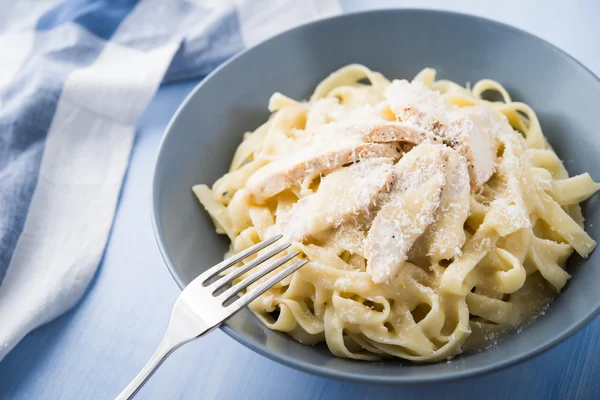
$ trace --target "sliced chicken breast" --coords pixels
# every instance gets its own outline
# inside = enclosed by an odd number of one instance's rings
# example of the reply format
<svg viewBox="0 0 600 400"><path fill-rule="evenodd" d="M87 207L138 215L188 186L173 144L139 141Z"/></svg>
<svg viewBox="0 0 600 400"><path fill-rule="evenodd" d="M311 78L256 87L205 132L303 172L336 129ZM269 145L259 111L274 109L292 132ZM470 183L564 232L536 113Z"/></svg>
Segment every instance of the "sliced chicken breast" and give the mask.
<svg viewBox="0 0 600 400"><path fill-rule="evenodd" d="M399 158L402 152L397 142L416 144L424 140L428 136L427 132L419 128L397 123L382 121L371 121L359 123L332 123L320 126L313 132L306 131L299 135L299 151L288 158L275 161L263 167L251 176L247 182L250 198L255 202L260 204L294 184L302 182L305 178L326 174L346 164L369 158L380 157Z"/></svg>
<svg viewBox="0 0 600 400"><path fill-rule="evenodd" d="M283 233L291 241L302 241L331 228L336 228L346 222L354 220L369 212L378 202L381 194L387 192L391 186L392 180L392 158L374 158L365 160L347 167L335 171L323 178L316 193L299 200L291 210L289 218L281 224Z"/></svg>
<svg viewBox="0 0 600 400"><path fill-rule="evenodd" d="M361 139L366 142L385 143L394 142L407 143L415 145L424 142L441 143L441 138L424 129L420 128L416 126L397 122L381 122L376 124L372 124L368 128L364 130Z"/></svg>
<svg viewBox="0 0 600 400"><path fill-rule="evenodd" d="M449 259L460 254L460 250L465 241L464 224L470 212L470 187L468 169L466 160L453 149L447 148L444 153L446 164L445 172L446 183L442 190L440 201L440 207L436 210L435 221L425 231L424 238L427 254L436 262L443 259Z"/></svg>
<svg viewBox="0 0 600 400"><path fill-rule="evenodd" d="M450 121L449 115L455 107L448 103L438 91L431 90L421 82L409 82L405 80L394 80L385 91L385 97L389 103L390 108L401 121L411 125L417 126L437 134L440 127L448 125Z"/></svg>
<svg viewBox="0 0 600 400"><path fill-rule="evenodd" d="M464 108L458 108L455 113L455 120L447 127L443 133L444 137L448 144L458 151L468 162L470 180L474 189L478 188L490 179L495 171L496 157L499 143L496 137L496 132L501 129L500 122L489 110L481 107L466 107Z"/></svg>
<svg viewBox="0 0 600 400"><path fill-rule="evenodd" d="M396 180L390 193L374 220L365 240L365 254L368 261L367 270L375 283L382 283L388 281L397 274L406 260L408 252L417 239L434 220L436 211L439 207L442 189L446 183L445 166L445 145L424 143L415 147L400 160L394 168L394 176Z"/></svg>
<svg viewBox="0 0 600 400"><path fill-rule="evenodd" d="M307 131L307 134L313 137L338 136L355 138L364 142L381 143L400 142L415 145L424 141L441 142L441 138L432 134L426 130L417 126L400 122L380 120L368 120L359 122L336 122L323 125L312 131Z"/></svg>
<svg viewBox="0 0 600 400"><path fill-rule="evenodd" d="M414 82L410 83L405 80L393 82L386 91L385 95L391 109L397 117L406 124L415 126L430 131L459 152L467 160L472 189L476 190L491 177L494 172L498 142L496 138L496 133L501 127L501 121L491 111L479 106L460 108L448 103L438 91L431 90L421 82Z"/></svg>

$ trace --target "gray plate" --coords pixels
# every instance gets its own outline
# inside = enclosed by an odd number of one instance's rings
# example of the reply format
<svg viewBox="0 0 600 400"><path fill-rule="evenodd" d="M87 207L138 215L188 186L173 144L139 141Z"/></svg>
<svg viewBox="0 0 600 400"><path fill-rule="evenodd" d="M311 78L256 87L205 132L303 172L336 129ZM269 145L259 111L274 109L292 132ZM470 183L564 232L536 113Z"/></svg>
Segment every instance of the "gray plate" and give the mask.
<svg viewBox="0 0 600 400"><path fill-rule="evenodd" d="M384 10L340 16L305 25L282 34L239 55L221 67L201 83L184 102L169 125L161 146L155 171L152 201L152 216L158 243L167 265L178 284L183 287L204 269L220 261L227 248L227 239L215 234L212 222L191 193L191 186L197 183L211 184L225 172L244 132L255 129L268 117L267 102L272 93L278 91L297 99L306 98L319 81L338 68L350 63L361 63L392 78L411 78L425 66L437 68L439 77L463 83L490 77L504 84L515 99L525 101L537 111L545 133L572 175L588 171L596 180L600 180L597 164L600 154L598 130L600 83L592 73L572 58L539 38L505 25L475 17L445 12L417 10ZM303 346L285 335L268 330L248 310L243 310L223 327L224 331L242 344L274 360L305 371L331 377L365 382L398 384L432 382L468 377L508 366L533 356L557 344L576 332L598 314L600 307L600 270L598 266L600 252L595 252L588 261L571 258L568 268L573 277L546 314L529 327L488 351L430 365L413 365L396 361L372 363L334 358L324 345L312 347ZM596 239L600 238L600 214L595 197L585 206L586 230Z"/></svg>

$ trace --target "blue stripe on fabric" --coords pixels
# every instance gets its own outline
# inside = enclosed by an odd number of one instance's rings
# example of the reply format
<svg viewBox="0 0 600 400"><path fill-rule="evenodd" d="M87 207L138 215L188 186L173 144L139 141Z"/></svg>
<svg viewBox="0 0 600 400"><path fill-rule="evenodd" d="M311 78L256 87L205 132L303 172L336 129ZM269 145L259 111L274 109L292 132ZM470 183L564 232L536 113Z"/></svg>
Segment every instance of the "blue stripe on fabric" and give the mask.
<svg viewBox="0 0 600 400"><path fill-rule="evenodd" d="M217 19L204 30L202 36L193 38L186 38L181 47L174 57L172 62L167 71L164 81L169 82L178 80L204 77L223 62L243 49L244 47L238 16L233 8L228 13Z"/></svg>
<svg viewBox="0 0 600 400"><path fill-rule="evenodd" d="M29 56L16 76L0 93L1 104L0 111L0 285L4 277L23 227L37 181L45 142L64 84L72 70L92 64L106 43L104 39L113 35L119 24L129 14L123 13L134 1L77 1L69 0L44 15L38 24L34 44ZM186 38L173 60L166 75L166 81L203 77L228 58L243 49L243 42L236 12L233 8L214 18L207 19L212 11L193 6L186 1L168 0L156 0L149 5L147 0L131 11L131 17L137 12L135 19L145 22L140 24L114 40L121 45L142 50L147 50L174 40L192 24L213 22L202 26L202 32L194 32L194 37ZM101 10L101 5L108 8L107 4L115 4L120 11ZM87 29L75 29L67 21L74 21ZM154 12L146 17L148 8Z"/></svg>
<svg viewBox="0 0 600 400"><path fill-rule="evenodd" d="M60 24L37 33L30 54L12 81L4 87L0 95L2 106L0 110L0 284L1 284L22 231L31 200L38 180L41 161L46 137L50 128L64 84L69 74L75 69L90 65L97 57L105 46L105 41L83 29L74 29L80 25ZM110 19L113 33L116 28L117 19ZM127 15L122 13L121 20Z"/></svg>
<svg viewBox="0 0 600 400"><path fill-rule="evenodd" d="M66 23L72 22L80 24L94 34L105 40L111 37L123 19L128 15L138 2L137 0L67 0L58 6L50 10L39 19L36 29L40 31L50 30Z"/></svg>

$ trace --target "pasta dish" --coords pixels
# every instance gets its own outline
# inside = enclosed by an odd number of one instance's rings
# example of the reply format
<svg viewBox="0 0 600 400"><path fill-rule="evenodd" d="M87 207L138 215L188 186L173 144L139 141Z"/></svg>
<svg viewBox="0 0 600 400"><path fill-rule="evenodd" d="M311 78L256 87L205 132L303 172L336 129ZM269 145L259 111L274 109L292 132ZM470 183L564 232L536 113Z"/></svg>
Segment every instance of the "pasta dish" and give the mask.
<svg viewBox="0 0 600 400"><path fill-rule="evenodd" d="M304 345L324 342L335 356L365 360L397 357L415 362L429 362L448 359L464 351L492 346L506 332L515 331L545 311L553 295L561 291L570 276L563 266L574 251L586 259L597 243L585 232L580 204L600 188L587 173L571 177L543 134L535 112L526 104L514 101L502 85L490 79L464 87L447 80L436 80L436 70L425 68L411 81L389 79L361 65L348 65L321 81L308 101L297 101L276 92L269 101L270 119L253 132L246 133L232 160L230 171L211 186L197 185L192 189L213 220L217 231L231 238L230 254L239 252L265 239L280 233L309 263L250 303L250 310L270 329L285 332Z"/></svg>

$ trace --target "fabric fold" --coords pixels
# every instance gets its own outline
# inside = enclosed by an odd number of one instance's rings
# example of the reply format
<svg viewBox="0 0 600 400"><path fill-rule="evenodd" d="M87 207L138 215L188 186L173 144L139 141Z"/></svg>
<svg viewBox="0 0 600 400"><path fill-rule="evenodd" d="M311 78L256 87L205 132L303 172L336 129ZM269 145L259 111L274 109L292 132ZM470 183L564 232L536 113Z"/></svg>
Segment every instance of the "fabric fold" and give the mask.
<svg viewBox="0 0 600 400"><path fill-rule="evenodd" d="M79 2L32 4L32 17L6 25L0 32L0 48L6 61L0 68L0 360L30 331L64 313L80 299L96 271L107 241L134 140L136 121L162 82L203 77L228 58L246 47L292 26L339 12L337 1L293 0L272 1L263 7L250 6L250 1L178 1L144 0L114 8L89 0ZM4 15L26 16L21 5L2 5L10 8Z"/></svg>

